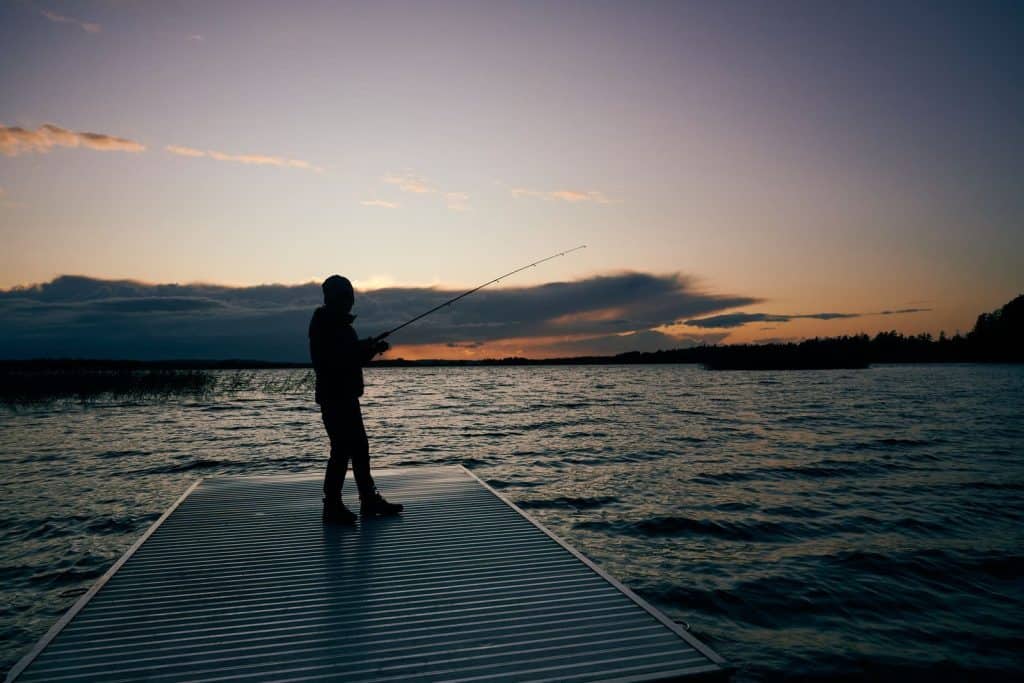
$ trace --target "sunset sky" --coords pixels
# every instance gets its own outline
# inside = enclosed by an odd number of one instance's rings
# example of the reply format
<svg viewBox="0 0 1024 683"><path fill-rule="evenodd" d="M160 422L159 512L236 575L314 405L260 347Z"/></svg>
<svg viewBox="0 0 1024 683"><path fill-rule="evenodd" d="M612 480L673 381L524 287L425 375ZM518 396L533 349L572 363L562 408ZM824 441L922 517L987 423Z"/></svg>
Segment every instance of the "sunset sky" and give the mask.
<svg viewBox="0 0 1024 683"><path fill-rule="evenodd" d="M979 313L999 307L1024 290L1024 5L1019 3L477 2L186 2L14 0L0 4L0 328L0 356L304 358L306 326L323 278L338 271L357 283L358 331L371 335L479 282L580 243L588 248L530 270L395 338L393 355L411 358L573 355L676 347L705 341L744 342L896 329L908 333L968 330Z"/></svg>

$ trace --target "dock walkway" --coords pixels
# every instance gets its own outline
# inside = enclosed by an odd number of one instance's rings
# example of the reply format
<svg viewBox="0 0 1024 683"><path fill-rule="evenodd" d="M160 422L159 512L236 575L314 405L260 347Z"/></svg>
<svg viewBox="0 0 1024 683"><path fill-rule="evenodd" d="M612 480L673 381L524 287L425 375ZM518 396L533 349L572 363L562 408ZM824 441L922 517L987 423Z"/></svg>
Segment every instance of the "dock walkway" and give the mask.
<svg viewBox="0 0 1024 683"><path fill-rule="evenodd" d="M326 526L320 520L320 475L210 478L194 484L70 610L9 674L8 681L85 681L96 680L201 681L662 681L723 672L722 660L715 653L605 573L462 467L425 467L375 471L376 482L387 497L407 504L403 517L367 521L354 527Z"/></svg>

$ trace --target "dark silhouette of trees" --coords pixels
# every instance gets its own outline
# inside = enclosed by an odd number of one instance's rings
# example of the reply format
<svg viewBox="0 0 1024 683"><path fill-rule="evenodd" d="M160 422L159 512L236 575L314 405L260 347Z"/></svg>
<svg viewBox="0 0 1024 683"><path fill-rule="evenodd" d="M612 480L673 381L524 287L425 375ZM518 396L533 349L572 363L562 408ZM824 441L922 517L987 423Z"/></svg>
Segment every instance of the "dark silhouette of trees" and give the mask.
<svg viewBox="0 0 1024 683"><path fill-rule="evenodd" d="M974 328L968 335L967 340L975 355L975 360L1001 362L1024 362L1024 294L1017 297L996 311L979 315Z"/></svg>

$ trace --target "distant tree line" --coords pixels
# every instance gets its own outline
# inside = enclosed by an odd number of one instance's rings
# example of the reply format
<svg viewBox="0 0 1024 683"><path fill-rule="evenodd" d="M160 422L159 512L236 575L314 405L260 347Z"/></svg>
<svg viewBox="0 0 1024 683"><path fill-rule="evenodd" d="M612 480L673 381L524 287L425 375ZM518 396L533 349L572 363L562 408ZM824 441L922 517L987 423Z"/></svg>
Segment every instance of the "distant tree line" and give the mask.
<svg viewBox="0 0 1024 683"><path fill-rule="evenodd" d="M796 369L863 368L873 363L964 362L1024 362L1024 294L994 312L980 315L973 330L964 335L958 333L951 337L942 332L936 337L928 333L905 335L895 331L881 332L872 337L866 334L813 339L789 343L714 345L650 352L629 352L611 356L588 356L537 360L515 357L498 359L455 361L423 361L383 360L374 364L384 366L444 365L543 365L628 364L661 364L698 363L712 369Z"/></svg>
<svg viewBox="0 0 1024 683"><path fill-rule="evenodd" d="M980 315L973 329L965 335L957 334L951 337L941 331L937 338L929 333L908 336L895 331L881 332L872 337L866 334L811 339L796 343L781 344L705 346L650 353L633 352L617 356L623 363L701 363L713 369L828 368L857 368L876 363L955 362L1024 362L1024 294L994 312Z"/></svg>

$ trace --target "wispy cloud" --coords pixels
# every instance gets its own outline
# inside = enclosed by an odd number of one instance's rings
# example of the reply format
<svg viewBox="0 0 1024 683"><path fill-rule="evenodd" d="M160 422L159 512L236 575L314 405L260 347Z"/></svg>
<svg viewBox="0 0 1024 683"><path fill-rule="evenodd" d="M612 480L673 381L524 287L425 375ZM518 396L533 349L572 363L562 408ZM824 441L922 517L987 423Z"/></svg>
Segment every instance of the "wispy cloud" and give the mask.
<svg viewBox="0 0 1024 683"><path fill-rule="evenodd" d="M396 187L403 192L422 195L430 194L442 198L448 210L463 212L472 209L469 202L470 197L469 193L458 191L446 191L429 181L425 177L409 170L398 173L390 173L380 178L383 182Z"/></svg>
<svg viewBox="0 0 1024 683"><path fill-rule="evenodd" d="M55 147L77 148L82 147L99 151L141 152L147 149L143 144L127 139L100 133L73 131L48 123L33 130L17 126L0 126L0 152L7 156L15 156L25 153L46 153Z"/></svg>
<svg viewBox="0 0 1024 683"><path fill-rule="evenodd" d="M192 34L188 36L187 35L186 40L192 42L202 42L206 39L203 35L199 34Z"/></svg>
<svg viewBox="0 0 1024 683"><path fill-rule="evenodd" d="M469 194L462 192L449 192L445 194L446 204L448 209L455 211L466 211L470 210L469 201Z"/></svg>
<svg viewBox="0 0 1024 683"><path fill-rule="evenodd" d="M529 197L549 201L563 201L571 203L590 202L601 204L610 204L621 200L612 199L602 192L592 190L586 191L566 189L550 191L544 191L518 187L513 187L509 189L515 198Z"/></svg>
<svg viewBox="0 0 1024 683"><path fill-rule="evenodd" d="M190 157L203 157L207 155L205 151L182 146L168 145L164 150L176 155Z"/></svg>
<svg viewBox="0 0 1024 683"><path fill-rule="evenodd" d="M934 309L928 308L904 308L906 309L888 310L884 310L877 313L877 315L893 315L908 314L922 312L927 312Z"/></svg>
<svg viewBox="0 0 1024 683"><path fill-rule="evenodd" d="M165 151L175 155L195 158L206 157L219 161L232 162L254 165L265 165L315 171L320 172L322 168L304 160L292 159L283 157L258 154L230 154L213 150L202 150L189 147L174 145L165 146Z"/></svg>
<svg viewBox="0 0 1024 683"><path fill-rule="evenodd" d="M90 33L99 33L101 30L101 24L89 22L84 22L75 18L66 15L62 15L52 11L43 9L39 12L51 22L72 24L76 25L84 31Z"/></svg>
<svg viewBox="0 0 1024 683"><path fill-rule="evenodd" d="M826 320L859 317L863 314L853 313L835 313L829 312L791 315L787 314L752 313L737 312L697 319L686 320L685 325L703 328L717 328L721 329L738 327L755 322L788 322L794 319L811 319Z"/></svg>
<svg viewBox="0 0 1024 683"><path fill-rule="evenodd" d="M422 176L409 172L397 174L388 174L381 179L386 183L394 185L405 192L420 194L433 193L434 189Z"/></svg>
<svg viewBox="0 0 1024 683"><path fill-rule="evenodd" d="M847 313L827 312L803 314L780 314L735 312L703 318L685 320L685 324L694 327L721 329L734 328L757 322L785 323L795 319L808 319L825 320L858 318L867 316L908 314L931 311L929 308L908 308L896 310L885 310L877 312L855 313ZM766 326L760 329L774 329Z"/></svg>
<svg viewBox="0 0 1024 683"><path fill-rule="evenodd" d="M366 200L360 201L361 205L372 207L387 208L398 208L400 204L378 199L373 199L371 200Z"/></svg>

